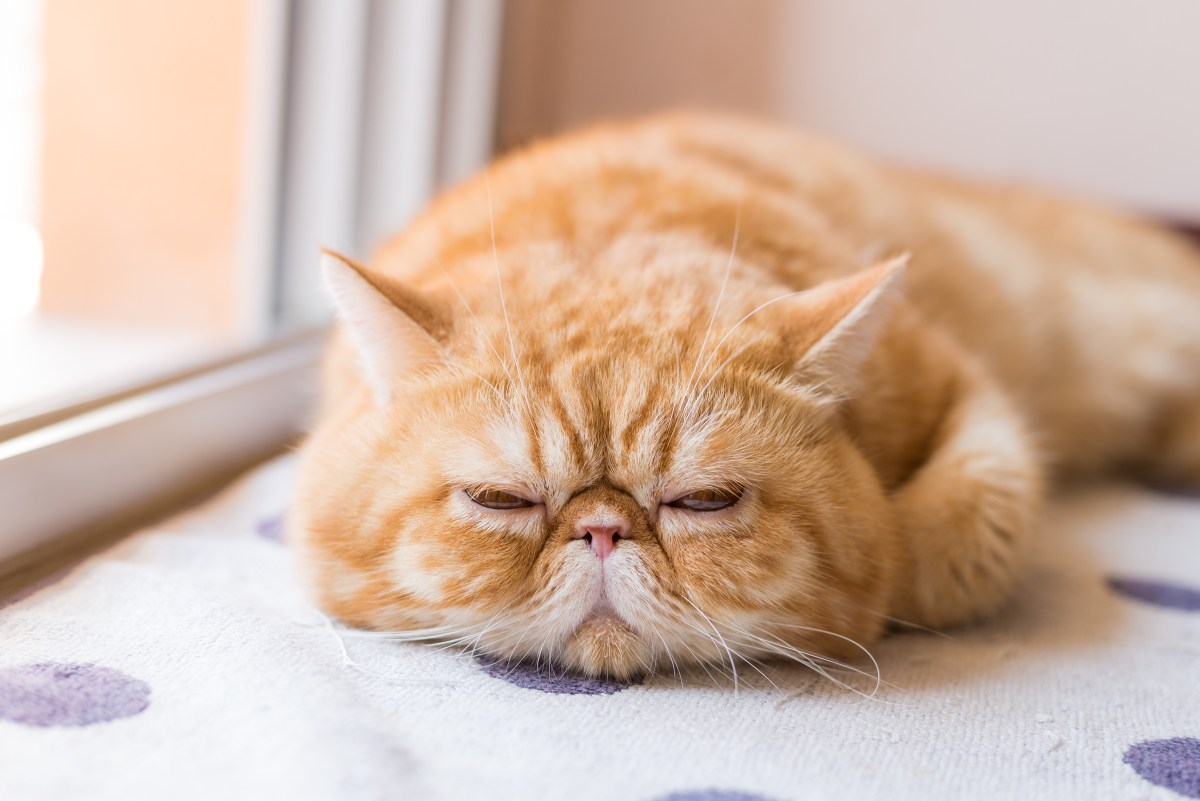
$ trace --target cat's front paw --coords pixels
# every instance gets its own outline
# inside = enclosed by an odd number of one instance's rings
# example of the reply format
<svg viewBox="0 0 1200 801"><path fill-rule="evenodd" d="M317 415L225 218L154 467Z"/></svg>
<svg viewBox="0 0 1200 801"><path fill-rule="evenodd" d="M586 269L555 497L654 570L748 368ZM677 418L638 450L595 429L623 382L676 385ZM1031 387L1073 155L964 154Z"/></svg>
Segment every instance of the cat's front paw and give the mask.
<svg viewBox="0 0 1200 801"><path fill-rule="evenodd" d="M1036 470L1002 470L967 459L957 465L930 465L895 495L894 502L904 545L904 577L898 584L893 603L894 615L907 621L937 627L964 622L991 612L1007 598L1025 563L1029 542L1040 508L1040 482Z"/></svg>

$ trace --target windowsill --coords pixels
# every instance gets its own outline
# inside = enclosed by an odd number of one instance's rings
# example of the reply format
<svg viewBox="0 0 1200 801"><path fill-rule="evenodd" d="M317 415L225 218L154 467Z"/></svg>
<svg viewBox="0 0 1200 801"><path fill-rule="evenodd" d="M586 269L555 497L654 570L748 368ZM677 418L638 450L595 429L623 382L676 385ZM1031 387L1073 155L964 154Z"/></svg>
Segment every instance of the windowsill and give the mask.
<svg viewBox="0 0 1200 801"><path fill-rule="evenodd" d="M0 324L0 417L20 416L21 408L44 405L46 401L100 387L131 383L135 380L214 355L229 344L195 331L130 326L40 315Z"/></svg>
<svg viewBox="0 0 1200 801"><path fill-rule="evenodd" d="M77 399L76 403L4 424L0 419L0 507L6 510L6 525L0 537L0 583L15 586L33 580L66 555L89 550L210 490L236 472L279 452L303 432L314 398L315 366L325 335L319 330L279 338L267 345L136 386L127 386L109 394Z"/></svg>

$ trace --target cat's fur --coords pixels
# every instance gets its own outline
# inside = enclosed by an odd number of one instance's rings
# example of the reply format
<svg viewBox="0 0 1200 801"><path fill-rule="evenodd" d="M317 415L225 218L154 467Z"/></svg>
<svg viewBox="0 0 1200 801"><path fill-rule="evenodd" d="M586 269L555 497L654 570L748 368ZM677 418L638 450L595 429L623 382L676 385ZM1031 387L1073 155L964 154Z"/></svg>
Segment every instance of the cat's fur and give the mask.
<svg viewBox="0 0 1200 801"><path fill-rule="evenodd" d="M1200 257L1183 241L1143 221L1034 193L962 184L882 166L847 150L777 127L726 117L678 114L594 129L517 152L441 198L363 268L327 254L324 266L343 321L328 354L321 417L306 447L291 522L325 609L351 625L461 641L500 657L539 659L590 673L624 676L677 663L813 653L842 659L879 636L890 618L941 627L985 613L1004 599L1020 570L1048 479L1133 469L1163 481L1200 487ZM695 512L663 505L683 494L711 488L739 489L742 499L720 512ZM538 503L520 511L485 510L463 491L497 488ZM581 532L598 521L625 526L607 559L598 559Z"/></svg>

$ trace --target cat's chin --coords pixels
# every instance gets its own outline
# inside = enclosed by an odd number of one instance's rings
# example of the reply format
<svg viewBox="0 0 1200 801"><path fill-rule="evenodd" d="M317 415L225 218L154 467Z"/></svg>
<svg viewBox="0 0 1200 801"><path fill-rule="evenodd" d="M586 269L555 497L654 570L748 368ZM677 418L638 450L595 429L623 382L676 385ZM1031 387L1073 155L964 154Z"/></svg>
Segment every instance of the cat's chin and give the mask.
<svg viewBox="0 0 1200 801"><path fill-rule="evenodd" d="M611 612L591 615L583 621L565 645L559 658L565 667L591 676L621 679L629 679L643 672L648 662L644 640L623 620Z"/></svg>

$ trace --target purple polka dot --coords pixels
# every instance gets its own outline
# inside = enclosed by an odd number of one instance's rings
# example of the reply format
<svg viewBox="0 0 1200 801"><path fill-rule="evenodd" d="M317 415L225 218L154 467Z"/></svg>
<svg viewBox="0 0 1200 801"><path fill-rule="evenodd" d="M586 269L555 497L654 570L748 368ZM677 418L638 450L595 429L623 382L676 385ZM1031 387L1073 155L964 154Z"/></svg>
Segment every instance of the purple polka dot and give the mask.
<svg viewBox="0 0 1200 801"><path fill-rule="evenodd" d="M1112 577L1107 580L1110 588L1120 594L1149 604L1187 611L1200 611L1200 591L1184 586L1154 581Z"/></svg>
<svg viewBox="0 0 1200 801"><path fill-rule="evenodd" d="M1200 739L1179 737L1167 739L1146 741L1131 746L1124 755L1124 762L1128 764L1142 777L1155 784L1169 789L1186 797L1200 798Z"/></svg>
<svg viewBox="0 0 1200 801"><path fill-rule="evenodd" d="M626 682L590 677L578 674L564 672L548 667L538 667L525 662L511 662L482 656L479 660L484 671L494 678L501 679L520 688L556 694L609 695L628 688L632 684L641 684L641 679Z"/></svg>
<svg viewBox="0 0 1200 801"><path fill-rule="evenodd" d="M16 666L0 669L0 719L31 726L84 726L131 716L148 708L150 688L147 684L116 670L88 663L54 663L50 662Z"/></svg>
<svg viewBox="0 0 1200 801"><path fill-rule="evenodd" d="M762 795L737 791L711 789L677 792L661 797L655 801L772 801L772 799Z"/></svg>
<svg viewBox="0 0 1200 801"><path fill-rule="evenodd" d="M275 542L283 542L285 538L285 516L281 513L259 521L256 527L256 534L260 537L267 540Z"/></svg>

